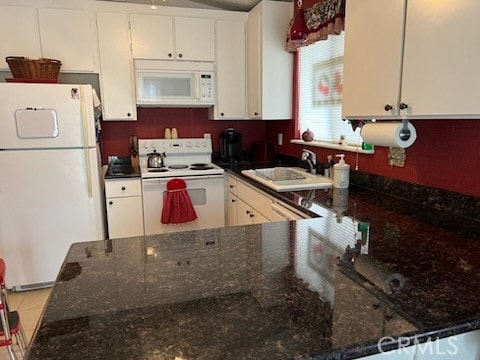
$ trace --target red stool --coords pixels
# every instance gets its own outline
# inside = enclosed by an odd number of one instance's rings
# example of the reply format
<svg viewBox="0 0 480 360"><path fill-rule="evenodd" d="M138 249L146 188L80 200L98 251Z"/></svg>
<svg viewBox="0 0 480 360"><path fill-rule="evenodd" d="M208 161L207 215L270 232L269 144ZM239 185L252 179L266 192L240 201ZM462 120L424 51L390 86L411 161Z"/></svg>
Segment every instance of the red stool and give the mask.
<svg viewBox="0 0 480 360"><path fill-rule="evenodd" d="M13 342L13 337L15 337L17 346L18 345L22 358L25 356L26 350L26 337L20 322L20 318L17 311L9 311L8 307L5 280L6 265L2 258L0 261L0 321L1 325L0 334L0 347L6 347L10 357L12 360L16 360L17 358L14 353L12 348Z"/></svg>

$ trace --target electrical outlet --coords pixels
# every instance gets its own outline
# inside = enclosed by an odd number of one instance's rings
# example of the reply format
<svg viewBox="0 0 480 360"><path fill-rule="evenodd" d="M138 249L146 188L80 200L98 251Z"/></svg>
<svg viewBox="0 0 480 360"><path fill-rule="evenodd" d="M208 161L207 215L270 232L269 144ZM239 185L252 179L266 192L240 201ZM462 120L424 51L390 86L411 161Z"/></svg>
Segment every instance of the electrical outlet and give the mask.
<svg viewBox="0 0 480 360"><path fill-rule="evenodd" d="M283 133L278 133L277 136L277 144L281 146L282 144L283 146Z"/></svg>

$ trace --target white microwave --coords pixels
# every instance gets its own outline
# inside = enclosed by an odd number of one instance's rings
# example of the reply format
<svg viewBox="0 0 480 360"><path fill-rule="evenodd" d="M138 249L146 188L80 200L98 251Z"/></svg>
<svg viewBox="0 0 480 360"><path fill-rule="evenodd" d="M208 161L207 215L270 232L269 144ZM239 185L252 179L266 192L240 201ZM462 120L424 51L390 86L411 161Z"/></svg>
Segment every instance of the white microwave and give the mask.
<svg viewBox="0 0 480 360"><path fill-rule="evenodd" d="M151 60L135 60L136 102L138 106L192 107L208 107L215 104L215 82L214 67L213 63L199 62L190 62Z"/></svg>

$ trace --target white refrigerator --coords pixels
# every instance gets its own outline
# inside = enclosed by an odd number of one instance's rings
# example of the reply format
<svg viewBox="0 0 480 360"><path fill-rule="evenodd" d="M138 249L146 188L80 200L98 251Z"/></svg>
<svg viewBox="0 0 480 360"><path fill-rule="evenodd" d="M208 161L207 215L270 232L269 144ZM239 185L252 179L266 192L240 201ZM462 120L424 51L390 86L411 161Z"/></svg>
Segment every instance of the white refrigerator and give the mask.
<svg viewBox="0 0 480 360"><path fill-rule="evenodd" d="M0 256L6 263L6 286L17 291L49 286L54 282L71 243L105 239L104 210L104 195L101 177L101 163L97 146L91 85L0 83Z"/></svg>

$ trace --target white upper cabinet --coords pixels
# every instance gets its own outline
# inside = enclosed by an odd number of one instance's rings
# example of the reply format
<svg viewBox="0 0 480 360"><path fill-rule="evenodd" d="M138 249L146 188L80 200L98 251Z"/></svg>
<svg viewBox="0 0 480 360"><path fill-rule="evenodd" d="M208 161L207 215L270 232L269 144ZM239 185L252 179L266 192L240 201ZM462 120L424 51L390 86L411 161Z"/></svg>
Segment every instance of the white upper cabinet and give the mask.
<svg viewBox="0 0 480 360"><path fill-rule="evenodd" d="M126 14L118 13L97 13L97 19L98 37L100 53L100 82L103 111L103 120L136 120L136 107L134 86L133 61L131 57L128 27L128 18Z"/></svg>
<svg viewBox="0 0 480 360"><path fill-rule="evenodd" d="M216 60L217 102L213 109L213 118L221 120L228 119L242 119L246 118L246 34L245 21L240 21L218 20L216 23Z"/></svg>
<svg viewBox="0 0 480 360"><path fill-rule="evenodd" d="M342 109L344 118L379 118L397 115L398 110L399 93L401 78L404 8L405 0L393 0L389 1L375 0L349 0L347 4L347 16L345 20L344 78L343 97ZM385 110L385 106L392 106L392 110Z"/></svg>
<svg viewBox="0 0 480 360"><path fill-rule="evenodd" d="M95 67L91 23L88 11L76 10L58 9L38 8L39 26L43 57L61 60L62 64L61 70L73 72L93 72Z"/></svg>
<svg viewBox="0 0 480 360"><path fill-rule="evenodd" d="M31 58L36 58L41 57L40 39L38 32L38 26L35 8L7 6L0 6L0 60L1 62L0 69L9 69L8 65L5 61L6 56L25 56Z"/></svg>
<svg viewBox="0 0 480 360"><path fill-rule="evenodd" d="M293 67L293 55L285 51L286 32L291 19L292 3L286 2L263 0L249 14L247 29L248 108L248 118L270 120L279 119L292 119L292 89Z"/></svg>
<svg viewBox="0 0 480 360"><path fill-rule="evenodd" d="M480 114L480 104L477 91L480 80L478 41L480 34L480 27L476 26L477 15L480 11L480 2L472 0L463 1L449 0L440 1L418 0L404 0L392 0L387 2L380 0L352 0L347 2L345 40L343 117L353 119L363 118L392 119L404 117L413 119L444 118L478 118Z"/></svg>
<svg viewBox="0 0 480 360"><path fill-rule="evenodd" d="M23 56L34 59L41 57L57 59L62 62L61 72L93 72L95 68L95 60L93 42L93 34L88 11L59 9L24 7L0 6L0 13L0 55L3 60L7 56ZM0 68L9 68L5 62Z"/></svg>
<svg viewBox="0 0 480 360"><path fill-rule="evenodd" d="M130 27L132 47L132 52L133 58L142 59L174 59L174 52L173 21L173 17L169 16L143 15L137 14L130 14Z"/></svg>
<svg viewBox="0 0 480 360"><path fill-rule="evenodd" d="M212 19L193 18L179 17L175 17L175 27L176 55L178 59L196 61L215 61L215 37L214 20Z"/></svg>
<svg viewBox="0 0 480 360"><path fill-rule="evenodd" d="M130 21L132 48L132 54L134 58L143 59L177 60L200 61L215 61L215 47L214 40L215 36L214 27L214 20L210 19L179 17L136 14L130 14Z"/></svg>

